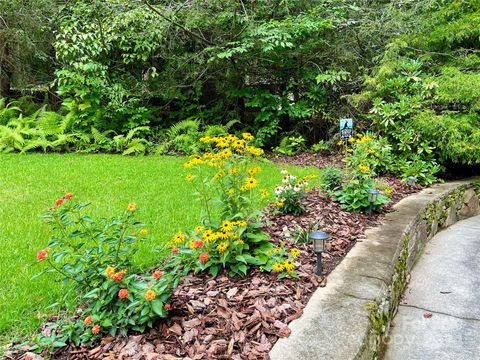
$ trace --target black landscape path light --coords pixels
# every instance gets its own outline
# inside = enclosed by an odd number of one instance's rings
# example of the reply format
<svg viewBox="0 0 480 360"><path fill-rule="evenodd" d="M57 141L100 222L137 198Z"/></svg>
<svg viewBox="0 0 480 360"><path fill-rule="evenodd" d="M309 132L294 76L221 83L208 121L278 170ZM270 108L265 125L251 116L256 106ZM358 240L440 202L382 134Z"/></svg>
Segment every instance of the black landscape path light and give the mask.
<svg viewBox="0 0 480 360"><path fill-rule="evenodd" d="M375 189L369 189L368 191L367 189L368 195L368 200L370 204L369 211L369 217L371 217L373 212L373 206L377 199L378 195L381 192Z"/></svg>
<svg viewBox="0 0 480 360"><path fill-rule="evenodd" d="M409 176L408 179L408 185L411 186L415 186L417 181L417 177L413 176Z"/></svg>
<svg viewBox="0 0 480 360"><path fill-rule="evenodd" d="M329 238L329 234L327 232L321 231L312 231L309 236L309 240L313 242L313 249L317 256L317 275L321 276L322 270L321 255L323 251L324 253L326 243Z"/></svg>

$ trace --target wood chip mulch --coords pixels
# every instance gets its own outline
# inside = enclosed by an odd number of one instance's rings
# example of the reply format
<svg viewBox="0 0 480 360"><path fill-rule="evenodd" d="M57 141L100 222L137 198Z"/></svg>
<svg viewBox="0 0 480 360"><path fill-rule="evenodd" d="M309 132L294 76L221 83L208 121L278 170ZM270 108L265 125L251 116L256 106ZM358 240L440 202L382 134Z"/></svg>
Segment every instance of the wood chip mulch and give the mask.
<svg viewBox="0 0 480 360"><path fill-rule="evenodd" d="M321 168L328 166L344 167L344 163L342 161L342 154L331 154L331 155L319 153L310 153L306 152L291 156L284 155L280 154L268 154L267 157L271 161L282 164L289 164L299 166L311 166Z"/></svg>
<svg viewBox="0 0 480 360"><path fill-rule="evenodd" d="M300 317L312 293L318 288L326 285L328 275L340 262L357 241L365 238L365 229L379 224L385 213L392 210L392 205L410 194L419 191L391 178L385 178L395 189L392 203L381 213L370 218L366 215L346 212L324 194L317 190L308 193L304 201L307 210L301 217L268 215L268 224L265 229L271 236L274 242L287 242L287 247L296 246L301 252L296 262L299 278L278 280L276 275L253 270L246 278L231 278L223 274L214 279L206 274L190 275L180 284L173 297L173 310L168 318L146 334L126 337L106 337L94 347L90 348L69 346L54 354L53 358L60 359L186 359L269 359L268 353L278 338L290 336L289 322ZM286 240L285 235L299 227L307 227L313 222L318 222L320 228L330 233L330 239L323 257L323 273L321 277L315 275L316 259L310 244L299 243L294 244L292 239Z"/></svg>

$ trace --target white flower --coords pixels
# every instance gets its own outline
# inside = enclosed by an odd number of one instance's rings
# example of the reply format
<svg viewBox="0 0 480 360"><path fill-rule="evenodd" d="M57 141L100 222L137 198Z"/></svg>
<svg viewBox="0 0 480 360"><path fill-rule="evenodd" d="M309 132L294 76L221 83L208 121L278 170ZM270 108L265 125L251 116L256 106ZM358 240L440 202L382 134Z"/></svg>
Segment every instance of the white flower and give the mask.
<svg viewBox="0 0 480 360"><path fill-rule="evenodd" d="M298 187L294 187L294 191L297 192L298 192L302 189Z"/></svg>
<svg viewBox="0 0 480 360"><path fill-rule="evenodd" d="M285 169L281 170L281 172L282 175L287 175L288 173L289 172Z"/></svg>

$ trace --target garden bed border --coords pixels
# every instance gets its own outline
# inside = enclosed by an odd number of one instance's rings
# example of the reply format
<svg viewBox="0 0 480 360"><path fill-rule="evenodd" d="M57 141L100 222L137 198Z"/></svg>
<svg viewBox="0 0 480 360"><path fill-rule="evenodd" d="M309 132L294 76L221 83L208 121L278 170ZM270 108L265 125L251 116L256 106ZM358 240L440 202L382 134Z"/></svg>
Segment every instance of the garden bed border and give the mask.
<svg viewBox="0 0 480 360"><path fill-rule="evenodd" d="M409 280L409 275L416 261L421 255L425 245L438 231L466 218L480 214L480 177L435 185L404 199L394 206L395 211L386 215L384 223L378 227L366 230L366 239L358 242L341 263L329 276L327 286L316 290L307 305L302 316L290 324L292 332L289 338L279 339L270 352L271 360L346 359L376 359L380 357L389 332L390 324L396 313L401 296Z"/></svg>

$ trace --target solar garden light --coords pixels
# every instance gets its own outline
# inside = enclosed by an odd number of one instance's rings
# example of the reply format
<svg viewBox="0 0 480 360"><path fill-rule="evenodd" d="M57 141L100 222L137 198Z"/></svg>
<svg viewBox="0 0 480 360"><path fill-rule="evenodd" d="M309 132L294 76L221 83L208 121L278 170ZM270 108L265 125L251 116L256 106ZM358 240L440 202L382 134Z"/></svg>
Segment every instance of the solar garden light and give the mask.
<svg viewBox="0 0 480 360"><path fill-rule="evenodd" d="M317 275L321 276L322 270L321 255L324 250L325 250L325 245L328 239L329 239L329 235L327 232L321 231L312 231L309 236L309 240L313 242L313 249L317 256Z"/></svg>
<svg viewBox="0 0 480 360"><path fill-rule="evenodd" d="M411 186L415 186L417 181L417 177L413 176L409 176L408 179L408 185Z"/></svg>
<svg viewBox="0 0 480 360"><path fill-rule="evenodd" d="M373 206L377 199L377 195L381 192L375 189L369 189L368 191L367 189L368 195L368 200L370 204L369 211L369 217L371 217L373 212Z"/></svg>

